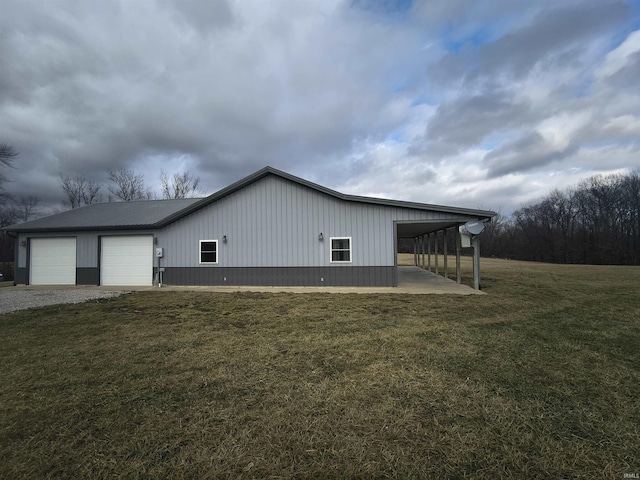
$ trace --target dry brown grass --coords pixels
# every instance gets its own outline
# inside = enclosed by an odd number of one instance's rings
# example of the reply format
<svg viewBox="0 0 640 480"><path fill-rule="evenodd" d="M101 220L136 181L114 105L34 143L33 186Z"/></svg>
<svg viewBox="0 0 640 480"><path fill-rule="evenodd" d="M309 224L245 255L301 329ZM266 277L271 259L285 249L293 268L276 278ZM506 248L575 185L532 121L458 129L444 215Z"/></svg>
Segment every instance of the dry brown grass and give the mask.
<svg viewBox="0 0 640 480"><path fill-rule="evenodd" d="M6 478L187 478L404 478L408 477L483 478L617 478L640 471L638 459L640 404L636 398L640 377L640 299L637 291L640 269L620 267L571 267L482 259L486 297L440 296L145 292L104 301L31 310L0 317L2 368L0 389L0 477Z"/></svg>

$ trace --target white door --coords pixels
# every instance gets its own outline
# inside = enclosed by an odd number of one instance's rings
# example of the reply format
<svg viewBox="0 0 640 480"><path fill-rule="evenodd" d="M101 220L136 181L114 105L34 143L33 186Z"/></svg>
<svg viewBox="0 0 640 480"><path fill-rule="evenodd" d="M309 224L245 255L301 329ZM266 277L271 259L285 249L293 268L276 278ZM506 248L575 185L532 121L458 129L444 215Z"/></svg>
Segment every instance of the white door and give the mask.
<svg viewBox="0 0 640 480"><path fill-rule="evenodd" d="M136 236L124 236L102 237L101 246L101 262L100 267L101 285L112 286L151 286L153 282L153 235L138 235Z"/></svg>
<svg viewBox="0 0 640 480"><path fill-rule="evenodd" d="M63 238L32 238L30 241L30 272L29 283L33 285L76 285L76 239L71 237Z"/></svg>

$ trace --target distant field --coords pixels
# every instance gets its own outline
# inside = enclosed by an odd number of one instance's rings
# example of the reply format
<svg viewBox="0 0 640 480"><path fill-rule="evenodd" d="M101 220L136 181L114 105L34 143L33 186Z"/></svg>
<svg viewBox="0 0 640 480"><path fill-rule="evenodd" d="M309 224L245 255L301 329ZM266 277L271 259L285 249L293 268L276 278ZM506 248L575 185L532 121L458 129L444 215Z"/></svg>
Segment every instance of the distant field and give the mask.
<svg viewBox="0 0 640 480"><path fill-rule="evenodd" d="M0 316L0 478L356 478L624 478L624 474L640 473L640 349L640 268L553 265L482 259L484 296L355 295L174 292L144 292L86 304L51 307ZM470 277L469 260L464 258L466 280Z"/></svg>

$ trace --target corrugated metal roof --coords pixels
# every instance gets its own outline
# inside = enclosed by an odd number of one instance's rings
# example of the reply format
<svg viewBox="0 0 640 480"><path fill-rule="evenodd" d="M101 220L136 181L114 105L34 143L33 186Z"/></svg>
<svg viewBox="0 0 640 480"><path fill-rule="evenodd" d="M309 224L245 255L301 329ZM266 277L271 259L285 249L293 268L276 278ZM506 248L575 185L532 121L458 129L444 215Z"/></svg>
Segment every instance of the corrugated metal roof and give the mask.
<svg viewBox="0 0 640 480"><path fill-rule="evenodd" d="M4 230L16 232L25 231L31 232L53 230L61 231L76 230L95 230L145 228L156 228L164 219L200 201L199 198L184 199L102 203L94 204L12 226Z"/></svg>

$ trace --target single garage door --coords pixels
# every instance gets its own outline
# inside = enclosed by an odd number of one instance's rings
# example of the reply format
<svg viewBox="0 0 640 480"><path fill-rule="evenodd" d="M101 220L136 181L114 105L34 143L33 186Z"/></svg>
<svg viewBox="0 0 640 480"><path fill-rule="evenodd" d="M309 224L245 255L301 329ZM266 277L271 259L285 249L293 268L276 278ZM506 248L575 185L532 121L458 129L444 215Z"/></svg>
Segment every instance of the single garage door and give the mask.
<svg viewBox="0 0 640 480"><path fill-rule="evenodd" d="M32 238L30 241L30 272L29 283L33 285L76 285L76 239L71 237L63 238Z"/></svg>
<svg viewBox="0 0 640 480"><path fill-rule="evenodd" d="M139 235L137 236L124 236L102 237L101 246L101 262L100 267L101 285L112 286L151 286L153 282L153 235Z"/></svg>

